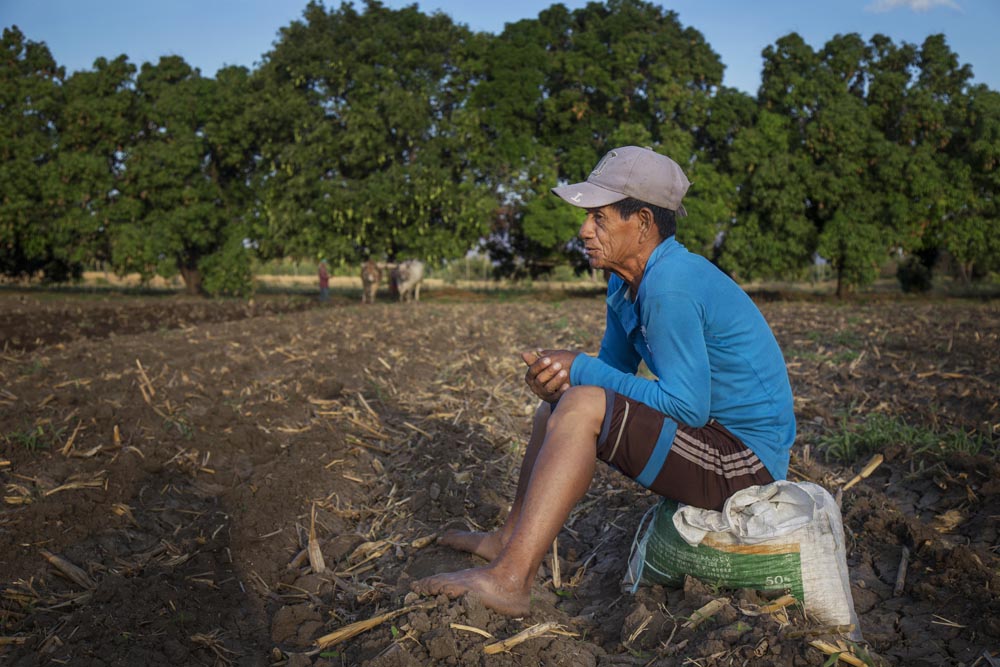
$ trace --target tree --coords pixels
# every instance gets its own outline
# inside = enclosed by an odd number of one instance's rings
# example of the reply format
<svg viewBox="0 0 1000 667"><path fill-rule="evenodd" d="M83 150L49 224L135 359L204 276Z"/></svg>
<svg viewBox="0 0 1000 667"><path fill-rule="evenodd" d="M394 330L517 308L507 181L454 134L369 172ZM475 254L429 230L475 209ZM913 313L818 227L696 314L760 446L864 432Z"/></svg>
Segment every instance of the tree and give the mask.
<svg viewBox="0 0 1000 667"><path fill-rule="evenodd" d="M983 176L989 192L989 158L983 164L973 147L975 133L983 129L973 118L978 116L970 89L971 70L968 65L961 65L942 35L931 35L919 47L906 43L896 48L887 37L876 35L871 42L870 79L868 107L874 123L893 146L891 154L876 170L885 194L884 216L892 231L895 247L909 255L908 264L924 263L923 267L909 267L925 277L930 275L931 265L941 249L949 250L956 259L962 276L967 277L975 261L970 258L987 247L981 240L991 236L982 229L989 225L991 197L976 193Z"/></svg>
<svg viewBox="0 0 1000 667"><path fill-rule="evenodd" d="M314 1L286 28L258 69L225 68L209 79L176 56L137 69L124 57L96 60L93 69L66 78L44 45L28 41L16 27L4 30L0 85L0 274L71 279L89 262L108 262L116 272L183 277L189 292L244 293L252 288L251 259L326 257L332 261L418 257L431 261L460 256L484 238L501 270L537 276L568 259L581 267L583 257L574 241L582 214L552 198L551 186L584 179L602 154L617 145L645 145L678 159L692 181L677 238L741 279L799 277L818 253L830 261L838 274L838 294L871 281L890 250L928 261L946 249L966 281L996 269L1000 139L1000 103L997 92L970 84L971 71L937 34L917 46L876 35L866 44L857 34L837 35L817 51L792 32L765 49L762 83L757 98L720 86L723 65L699 32L680 24L676 13L642 0L606 0L572 11L557 3L533 18L508 24L500 36L473 32L442 14L423 15L415 4L396 11L369 0L357 11L350 2L330 11Z"/></svg>
<svg viewBox="0 0 1000 667"><path fill-rule="evenodd" d="M960 131L960 147L956 150L963 159L956 181L968 184L962 205L941 221L939 232L942 243L956 260L962 280L967 283L972 279L1000 269L1000 236L997 222L1000 218L1000 202L997 197L1000 192L1000 94L983 86L976 86L969 91L967 113L968 122Z"/></svg>
<svg viewBox="0 0 1000 667"><path fill-rule="evenodd" d="M612 0L606 3L593 3L572 12L559 3L542 12L537 19L513 23L489 46L483 78L473 96L501 168L490 173L505 204L503 226L504 243L494 245L507 253L511 248L524 253L530 266L549 267L572 251L571 243L582 221L579 212L560 213L550 200L549 188L557 182L582 181L606 150L622 145L652 146L698 172L704 170L706 183L716 175L710 166L697 163L697 129L705 124L712 93L722 79L722 64L697 30L681 26L676 13L640 0ZM701 219L692 216L688 232L701 246L703 237L713 238L719 221L707 219L705 229L697 229ZM701 195L714 202L715 192L694 190L690 198L696 210Z"/></svg>
<svg viewBox="0 0 1000 667"><path fill-rule="evenodd" d="M196 294L207 288L214 292L244 293L252 288L249 256L244 247L245 228L239 223L245 207L245 156L238 146L230 152L229 142L238 140L235 110L240 104L225 95L236 94L246 73L237 69L224 73L223 83L202 77L178 56L162 57L157 65L144 64L135 84L141 127L125 150L124 176L121 182L122 201L115 206L118 214L111 232L111 262L117 273L138 272L146 279L155 274L167 277L180 273L189 293Z"/></svg>
<svg viewBox="0 0 1000 667"><path fill-rule="evenodd" d="M218 187L221 194L220 204L225 221L216 251L204 257L201 263L205 291L211 294L245 295L253 291L252 261L257 253L251 249L250 239L254 197L252 187L253 179L258 167L259 144L253 129L252 109L249 101L254 93L249 72L245 67L230 66L216 72L215 85L211 86L204 131L207 147L206 174Z"/></svg>
<svg viewBox="0 0 1000 667"><path fill-rule="evenodd" d="M837 273L837 294L842 295L850 288L871 283L890 250L919 251L943 242L942 222L970 212L962 197L971 190L966 161L971 153L958 143L966 114L964 89L969 72L959 65L939 35L930 37L920 50L907 44L898 48L887 38L878 34L867 45L855 34L836 36L816 53L798 35L790 34L764 50L765 66L759 101L763 107L755 128L734 140L732 155L737 167L741 162L748 175L741 187L740 214L726 237L722 261L730 270L788 276L818 253L830 260Z"/></svg>
<svg viewBox="0 0 1000 667"><path fill-rule="evenodd" d="M931 148L919 137L917 111L921 105L914 97L914 73L918 68L916 47L906 43L897 46L887 36L876 34L870 41L867 66L868 78L866 105L873 126L886 142L881 148L872 169L872 182L868 186L880 191L882 205L878 213L895 249L907 253L920 249L924 242L924 234L934 213L937 184L940 180L940 172Z"/></svg>
<svg viewBox="0 0 1000 667"><path fill-rule="evenodd" d="M111 62L101 57L95 61L93 70L76 72L64 84L65 103L57 123L59 148L53 165L53 238L63 260L73 266L111 260L111 231L119 218L116 208L122 195L119 188L125 172L125 148L137 131L136 99L134 89L135 68L123 54Z"/></svg>
<svg viewBox="0 0 1000 667"><path fill-rule="evenodd" d="M17 26L3 30L0 69L0 274L11 276L29 276L41 270L46 280L58 281L81 273L82 267L62 252L57 218L52 210L56 194L56 172L52 167L58 148L57 122L63 105L62 81L65 73L55 62L45 44L28 40Z"/></svg>
<svg viewBox="0 0 1000 667"><path fill-rule="evenodd" d="M478 152L485 142L467 102L481 40L443 14L422 15L414 5L394 12L375 0L368 0L361 14L348 4L330 13L314 2L305 9L303 20L285 28L273 51L267 55L260 75L269 99L289 101L288 107L301 112L299 120L272 125L260 158L265 168L259 176L263 205L257 224L270 237L276 229L289 232L283 247L298 255L322 254L332 260L351 260L360 256L421 257L431 261L463 254L485 231L496 200L482 181Z"/></svg>
<svg viewBox="0 0 1000 667"><path fill-rule="evenodd" d="M924 147L933 163L935 179L928 201L928 223L922 238L922 249L942 248L948 251L956 261L960 277L967 283L978 266L984 269L995 263L997 244L995 230L998 211L995 202L996 185L997 113L996 96L982 87L971 87L972 70L969 65L960 65L958 57L948 46L943 35L931 35L923 42L917 54L919 73L911 93L914 104L912 133L918 143Z"/></svg>
<svg viewBox="0 0 1000 667"><path fill-rule="evenodd" d="M692 250L711 258L718 264L726 235L737 218L743 180L743 169L736 163L734 151L738 146L737 139L754 124L757 112L756 101L748 95L731 88L720 87L710 100L706 118L694 130L694 143L698 148L694 159L687 169L692 185L688 194L686 206L690 217L682 221L678 229L678 238Z"/></svg>
<svg viewBox="0 0 1000 667"><path fill-rule="evenodd" d="M816 229L807 216L808 186L805 177L809 169L809 162L798 147L797 135L789 116L762 110L754 126L742 132L734 143L731 157L735 170L742 176L737 214L725 234L719 264L739 280L783 277L794 274L811 260L816 244Z"/></svg>
<svg viewBox="0 0 1000 667"><path fill-rule="evenodd" d="M823 85L819 92L820 102L805 129L805 148L812 162L808 213L819 231L817 253L830 261L836 274L838 297L843 297L849 288L871 284L878 275L879 268L886 259L893 240L890 230L881 216L885 194L893 189L892 184L879 182L872 168L893 149L874 125L865 105L864 94L867 81L868 50L857 34L833 37L822 49L815 79Z"/></svg>

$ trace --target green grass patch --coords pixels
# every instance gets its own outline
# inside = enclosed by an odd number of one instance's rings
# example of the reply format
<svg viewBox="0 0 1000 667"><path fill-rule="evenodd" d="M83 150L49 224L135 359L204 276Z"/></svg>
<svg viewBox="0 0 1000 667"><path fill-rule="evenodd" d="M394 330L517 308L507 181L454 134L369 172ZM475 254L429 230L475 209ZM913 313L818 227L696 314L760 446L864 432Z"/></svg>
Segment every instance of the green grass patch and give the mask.
<svg viewBox="0 0 1000 667"><path fill-rule="evenodd" d="M36 359L28 364L23 365L20 369L21 375L34 375L40 372L44 367L43 363L40 360Z"/></svg>
<svg viewBox="0 0 1000 667"><path fill-rule="evenodd" d="M852 331L839 331L830 336L830 343L834 345L838 345L843 347L854 348L860 347L863 343L861 337L856 333Z"/></svg>
<svg viewBox="0 0 1000 667"><path fill-rule="evenodd" d="M65 431L65 427L56 427L51 424L42 423L26 427L20 430L1 435L8 445L20 447L33 452L60 446L62 436Z"/></svg>
<svg viewBox="0 0 1000 667"><path fill-rule="evenodd" d="M823 360L823 357L815 351L805 350L798 348L788 348L785 352L786 357L802 361L807 361L818 362Z"/></svg>
<svg viewBox="0 0 1000 667"><path fill-rule="evenodd" d="M193 437L194 433L193 429L189 421L182 415L172 415L164 418L163 426L166 431L175 431L184 439L189 440Z"/></svg>
<svg viewBox="0 0 1000 667"><path fill-rule="evenodd" d="M863 346L863 341L860 335L851 331L838 331L833 333L822 331L811 331L806 333L806 338L811 341L827 346L837 346L851 348L857 348Z"/></svg>
<svg viewBox="0 0 1000 667"><path fill-rule="evenodd" d="M839 429L820 436L817 445L827 459L849 464L883 451L890 446L902 446L914 456L937 459L959 454L974 455L985 453L996 455L996 448L987 437L981 434L971 434L956 430L941 432L908 424L903 418L878 414L873 414L860 423L849 423L846 416L842 418Z"/></svg>
<svg viewBox="0 0 1000 667"><path fill-rule="evenodd" d="M844 350L835 354L832 359L832 362L837 365L851 362L859 358L859 353L853 350Z"/></svg>

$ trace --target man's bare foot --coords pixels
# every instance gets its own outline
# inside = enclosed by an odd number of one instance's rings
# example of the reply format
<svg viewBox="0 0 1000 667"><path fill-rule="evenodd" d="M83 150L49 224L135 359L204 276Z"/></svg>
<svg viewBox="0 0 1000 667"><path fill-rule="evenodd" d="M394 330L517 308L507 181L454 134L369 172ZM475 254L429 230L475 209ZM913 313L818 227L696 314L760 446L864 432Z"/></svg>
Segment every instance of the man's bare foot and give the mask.
<svg viewBox="0 0 1000 667"><path fill-rule="evenodd" d="M468 552L479 556L491 562L499 554L503 547L499 532L483 532L452 530L447 532L438 538L438 543L460 551Z"/></svg>
<svg viewBox="0 0 1000 667"><path fill-rule="evenodd" d="M468 593L476 594L485 606L507 616L517 617L527 615L530 609L530 589L522 590L510 584L506 584L492 574L490 569L483 567L436 575L418 580L411 584L411 589L422 595L438 595L442 594L454 599Z"/></svg>

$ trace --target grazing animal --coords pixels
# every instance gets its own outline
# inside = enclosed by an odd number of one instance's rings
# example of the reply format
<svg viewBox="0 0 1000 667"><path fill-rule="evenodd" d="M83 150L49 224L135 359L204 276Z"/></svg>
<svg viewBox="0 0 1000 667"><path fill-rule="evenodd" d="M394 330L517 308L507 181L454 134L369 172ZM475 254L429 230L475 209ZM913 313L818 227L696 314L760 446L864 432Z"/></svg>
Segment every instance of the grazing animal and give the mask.
<svg viewBox="0 0 1000 667"><path fill-rule="evenodd" d="M368 260L362 265L361 272L362 285L363 289L362 296L362 303L374 304L379 284L381 277L381 270L374 261Z"/></svg>
<svg viewBox="0 0 1000 667"><path fill-rule="evenodd" d="M396 291L398 290L399 300L404 302L410 300L419 301L420 285L424 275L424 263L418 260L409 260L402 262L393 269L391 275L391 279Z"/></svg>

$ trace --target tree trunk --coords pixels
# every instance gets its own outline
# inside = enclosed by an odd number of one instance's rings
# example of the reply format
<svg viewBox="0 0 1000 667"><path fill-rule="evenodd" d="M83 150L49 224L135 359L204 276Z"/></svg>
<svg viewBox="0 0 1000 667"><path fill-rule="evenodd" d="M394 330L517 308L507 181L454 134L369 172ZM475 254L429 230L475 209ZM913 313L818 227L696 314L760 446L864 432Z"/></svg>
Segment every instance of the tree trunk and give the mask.
<svg viewBox="0 0 1000 667"><path fill-rule="evenodd" d="M836 270L837 271L836 296L839 300L843 298L845 294L844 275L844 269L839 265Z"/></svg>
<svg viewBox="0 0 1000 667"><path fill-rule="evenodd" d="M973 262L968 263L959 261L954 263L957 265L960 281L963 287L969 287L971 284L971 279Z"/></svg>
<svg viewBox="0 0 1000 667"><path fill-rule="evenodd" d="M185 284L185 293L192 295L202 295L202 276L200 270L195 267L181 267L180 272Z"/></svg>

